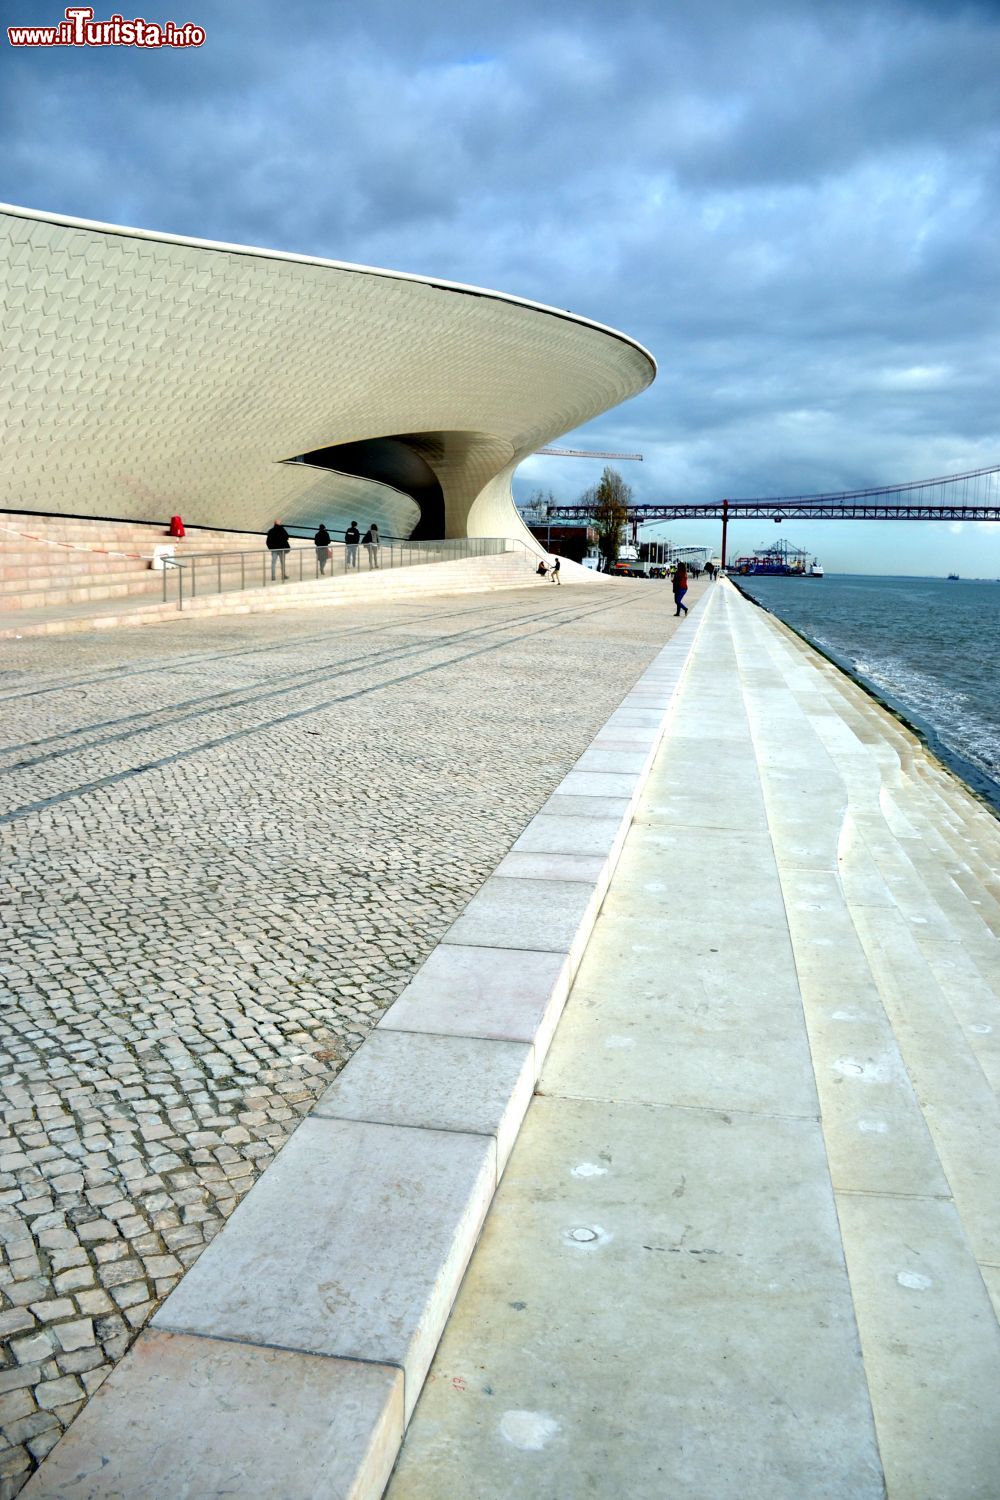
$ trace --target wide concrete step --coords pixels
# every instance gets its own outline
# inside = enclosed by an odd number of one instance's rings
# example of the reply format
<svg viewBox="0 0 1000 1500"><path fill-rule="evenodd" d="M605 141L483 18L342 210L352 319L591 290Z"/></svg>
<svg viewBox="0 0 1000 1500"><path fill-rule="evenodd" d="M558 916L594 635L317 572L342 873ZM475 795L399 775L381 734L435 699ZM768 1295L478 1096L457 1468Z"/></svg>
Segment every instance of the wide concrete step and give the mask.
<svg viewBox="0 0 1000 1500"><path fill-rule="evenodd" d="M874 817L890 817L894 849L913 845L930 892L938 891L941 900L954 906L956 898L967 918L981 904L983 918L997 915L1000 890L996 872L1000 861L1000 828L990 813L977 805L963 786L945 769L928 757L914 734L887 714L880 714L879 733L872 729L873 700L862 688L827 663L811 666L809 648L789 633L781 640L771 640L768 649L793 697L797 675L804 662L812 674L816 697L814 704L821 716L826 705L841 730L843 747L851 753L845 764L855 764L875 796ZM855 790L854 817L864 815Z"/></svg>
<svg viewBox="0 0 1000 1500"><path fill-rule="evenodd" d="M159 580L149 601L136 597L100 604L66 603L16 611L0 608L0 639L39 634L52 634L199 618L205 615L255 613L277 609L347 605L353 600L392 599L424 592L466 592L525 587L548 587L535 578L533 564L519 552L494 557L417 565L412 567L336 574L308 582L271 583L269 575L266 587L185 597L183 612L178 610L176 591L167 605L158 602Z"/></svg>
<svg viewBox="0 0 1000 1500"><path fill-rule="evenodd" d="M947 1500L990 1496L997 1471L996 1434L1000 1336L985 1290L1000 1255L1000 1219L994 1186L1000 1175L1000 1000L996 937L947 867L979 828L988 845L993 836L972 798L925 755L915 738L858 689L769 620L732 601L731 615L784 892L839 1216L889 1497L929 1494ZM802 808L809 808L809 838L803 837Z"/></svg>
<svg viewBox="0 0 1000 1500"><path fill-rule="evenodd" d="M45 585L58 583L60 579L71 579L92 575L99 577L148 571L150 558L144 555L128 556L99 556L89 553L60 553L58 557L36 552L15 556L0 549L0 586L15 586L21 584Z"/></svg>
<svg viewBox="0 0 1000 1500"><path fill-rule="evenodd" d="M0 512L0 539L39 539L45 541L100 542L101 537L118 541L175 540L166 536L167 527L159 523L41 516L28 513ZM259 542L263 540L260 533L231 532L214 528L189 528L184 539L177 539L182 546L193 539L241 542L242 538Z"/></svg>
<svg viewBox="0 0 1000 1500"><path fill-rule="evenodd" d="M113 582L99 582L89 578L86 583L41 589L32 588L8 594L0 589L0 611L11 610L21 613L38 608L56 608L63 605L89 602L94 603L140 597L162 600L162 582L160 575L147 572L137 578Z"/></svg>

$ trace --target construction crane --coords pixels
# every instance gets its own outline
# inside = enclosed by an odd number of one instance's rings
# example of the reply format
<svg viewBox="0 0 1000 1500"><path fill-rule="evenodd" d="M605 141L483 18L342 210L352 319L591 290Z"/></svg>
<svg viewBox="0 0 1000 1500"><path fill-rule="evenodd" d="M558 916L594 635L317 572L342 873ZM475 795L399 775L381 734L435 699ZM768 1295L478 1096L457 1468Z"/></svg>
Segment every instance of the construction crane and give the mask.
<svg viewBox="0 0 1000 1500"><path fill-rule="evenodd" d="M544 447L534 451L539 454L556 456L639 461L643 461L643 455L639 453L609 452L567 449L554 447Z"/></svg>

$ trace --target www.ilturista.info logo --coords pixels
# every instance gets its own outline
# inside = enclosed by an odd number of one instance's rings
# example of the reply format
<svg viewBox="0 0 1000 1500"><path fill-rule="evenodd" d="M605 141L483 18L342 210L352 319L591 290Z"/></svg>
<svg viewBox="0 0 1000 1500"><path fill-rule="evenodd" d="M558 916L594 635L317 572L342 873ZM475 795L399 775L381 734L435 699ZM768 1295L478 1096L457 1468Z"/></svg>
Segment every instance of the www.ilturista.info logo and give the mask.
<svg viewBox="0 0 1000 1500"><path fill-rule="evenodd" d="M72 6L65 9L65 19L53 26L8 26L7 33L10 45L17 47L77 46L81 47L130 46L156 48L168 46L178 48L199 47L204 43L206 35L204 28L189 22L180 27L171 21L153 22L140 17L127 20L120 14L113 14L108 20L94 21L94 9L89 6Z"/></svg>

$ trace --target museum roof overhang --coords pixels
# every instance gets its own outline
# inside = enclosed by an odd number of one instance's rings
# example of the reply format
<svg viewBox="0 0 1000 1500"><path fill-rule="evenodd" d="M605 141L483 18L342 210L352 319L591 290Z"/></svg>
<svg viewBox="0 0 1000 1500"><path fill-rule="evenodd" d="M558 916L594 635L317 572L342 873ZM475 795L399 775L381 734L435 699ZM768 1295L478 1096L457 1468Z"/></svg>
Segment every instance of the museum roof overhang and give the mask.
<svg viewBox="0 0 1000 1500"><path fill-rule="evenodd" d="M15 390L7 410L7 480L19 509L61 509L68 477L90 511L97 500L134 515L137 491L163 515L183 504L195 523L251 527L277 507L289 514L327 501L323 486L338 472L396 488L419 506L422 530L457 529L483 486L530 452L646 387L656 375L654 359L634 339L575 313L477 287L287 252L199 240L1 206L14 313L12 345ZM39 475L47 474L53 490L47 498Z"/></svg>

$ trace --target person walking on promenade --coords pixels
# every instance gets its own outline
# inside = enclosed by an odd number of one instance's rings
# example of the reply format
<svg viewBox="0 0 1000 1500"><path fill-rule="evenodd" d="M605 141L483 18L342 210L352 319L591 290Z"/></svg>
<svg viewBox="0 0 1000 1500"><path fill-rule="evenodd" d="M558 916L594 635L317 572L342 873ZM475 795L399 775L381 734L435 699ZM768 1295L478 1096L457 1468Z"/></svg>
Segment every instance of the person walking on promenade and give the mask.
<svg viewBox="0 0 1000 1500"><path fill-rule="evenodd" d="M275 581L277 564L280 558L282 581L287 581L286 561L290 545L290 539L287 531L279 520L275 520L274 524L267 534L266 539L266 545L271 554L271 580Z"/></svg>
<svg viewBox="0 0 1000 1500"><path fill-rule="evenodd" d="M380 547L380 538L377 523L372 523L362 540L368 551L369 569L380 567L379 553Z"/></svg>
<svg viewBox="0 0 1000 1500"><path fill-rule="evenodd" d="M705 567L705 571L709 578L710 582L714 581L715 569L711 561L706 561Z"/></svg>
<svg viewBox="0 0 1000 1500"><path fill-rule="evenodd" d="M316 551L316 558L320 576L325 575L326 566L330 556L330 545L331 539L325 523L321 523L314 537L314 544Z"/></svg>
<svg viewBox="0 0 1000 1500"><path fill-rule="evenodd" d="M688 609L683 600L688 588L688 574L686 564L682 561L677 563L673 579L673 590L676 608L675 617L688 614Z"/></svg>
<svg viewBox="0 0 1000 1500"><path fill-rule="evenodd" d="M345 568L358 568L358 545L360 541L360 533L356 521L352 521L345 533Z"/></svg>
<svg viewBox="0 0 1000 1500"><path fill-rule="evenodd" d="M550 582L561 586L561 580L560 575L561 567L560 558L556 556L553 563L550 576Z"/></svg>

